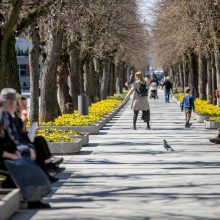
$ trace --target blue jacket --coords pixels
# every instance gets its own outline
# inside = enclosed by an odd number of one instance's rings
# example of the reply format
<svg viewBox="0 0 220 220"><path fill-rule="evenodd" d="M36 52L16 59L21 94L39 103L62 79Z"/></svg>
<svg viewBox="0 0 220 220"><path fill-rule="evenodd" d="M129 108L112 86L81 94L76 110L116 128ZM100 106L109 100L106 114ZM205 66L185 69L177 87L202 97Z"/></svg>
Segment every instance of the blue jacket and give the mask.
<svg viewBox="0 0 220 220"><path fill-rule="evenodd" d="M181 104L181 110L186 109L193 109L194 110L195 109L193 97L190 95L185 95Z"/></svg>

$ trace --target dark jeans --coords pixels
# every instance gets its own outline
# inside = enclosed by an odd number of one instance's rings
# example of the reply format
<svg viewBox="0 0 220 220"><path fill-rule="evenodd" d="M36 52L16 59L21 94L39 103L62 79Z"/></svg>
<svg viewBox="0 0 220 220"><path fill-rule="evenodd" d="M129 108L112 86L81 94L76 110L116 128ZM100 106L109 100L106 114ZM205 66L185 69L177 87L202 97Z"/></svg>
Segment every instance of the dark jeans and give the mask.
<svg viewBox="0 0 220 220"><path fill-rule="evenodd" d="M165 102L169 102L170 96L170 90L165 90Z"/></svg>

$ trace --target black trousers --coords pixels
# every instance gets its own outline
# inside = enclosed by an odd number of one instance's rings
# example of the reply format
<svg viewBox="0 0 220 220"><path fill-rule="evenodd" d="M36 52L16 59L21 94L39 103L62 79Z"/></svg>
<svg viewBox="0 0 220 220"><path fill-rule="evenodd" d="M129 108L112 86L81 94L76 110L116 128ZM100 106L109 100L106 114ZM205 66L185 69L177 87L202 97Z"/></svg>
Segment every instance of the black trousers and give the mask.
<svg viewBox="0 0 220 220"><path fill-rule="evenodd" d="M52 158L52 155L49 149L47 142L44 137L40 136L36 136L38 137L35 137L34 144L33 142L36 152L36 162L43 170L47 169L45 167L45 160L50 158L51 156Z"/></svg>
<svg viewBox="0 0 220 220"><path fill-rule="evenodd" d="M146 110L148 111L142 111L142 115L141 119L145 121L143 122L146 122L149 126L150 118L150 110ZM133 122L135 126L136 124L136 122L138 117L139 111L134 111Z"/></svg>
<svg viewBox="0 0 220 220"><path fill-rule="evenodd" d="M150 121L150 110L146 110L148 111L142 111L142 118L144 121L145 122L149 123Z"/></svg>

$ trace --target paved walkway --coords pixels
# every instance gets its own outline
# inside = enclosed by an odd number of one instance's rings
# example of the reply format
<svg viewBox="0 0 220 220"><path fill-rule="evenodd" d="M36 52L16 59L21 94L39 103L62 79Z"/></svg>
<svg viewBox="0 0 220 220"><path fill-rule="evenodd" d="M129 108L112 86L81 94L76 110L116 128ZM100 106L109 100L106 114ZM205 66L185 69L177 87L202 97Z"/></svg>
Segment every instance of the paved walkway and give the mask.
<svg viewBox="0 0 220 220"><path fill-rule="evenodd" d="M66 171L60 175L60 181L53 185L54 192L47 200L51 202L53 209L37 211L20 211L12 220L24 220L28 219L39 220L55 219L64 220L110 220L121 219L125 220L174 219L191 219L195 220L220 219L220 153L218 145L209 144L208 138L215 136L217 132L203 129L202 124L194 123L190 129L184 128L184 115L173 101L169 104L164 102L163 98L160 94L160 99L150 101L152 113L151 121L152 131L145 130L145 125L139 118L136 131L132 130L132 112L129 105L125 106L113 120L97 135L91 136L89 146L84 148L80 155L67 156L65 161ZM165 152L162 141L165 138L175 150L174 152Z"/></svg>

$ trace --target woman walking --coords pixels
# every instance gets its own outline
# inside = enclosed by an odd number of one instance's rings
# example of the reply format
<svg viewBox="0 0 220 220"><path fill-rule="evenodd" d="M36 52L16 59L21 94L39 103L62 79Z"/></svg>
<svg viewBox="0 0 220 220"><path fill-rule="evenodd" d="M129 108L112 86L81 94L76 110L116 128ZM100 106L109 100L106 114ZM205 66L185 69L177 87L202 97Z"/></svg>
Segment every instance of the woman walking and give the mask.
<svg viewBox="0 0 220 220"><path fill-rule="evenodd" d="M146 81L144 80L143 73L139 71L135 73L135 81L132 86L128 93L124 99L124 100L128 99L131 95L133 92L134 94L132 100L132 102L131 107L134 112L133 119L133 129L136 130L136 122L138 117L139 111L142 111L142 118L147 124L147 129L151 129L150 126L150 109L148 99L148 86Z"/></svg>

